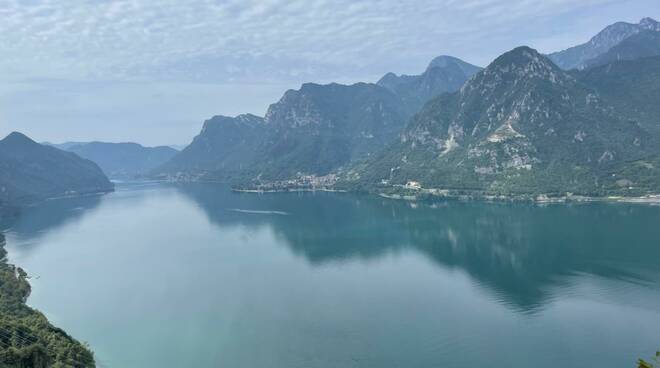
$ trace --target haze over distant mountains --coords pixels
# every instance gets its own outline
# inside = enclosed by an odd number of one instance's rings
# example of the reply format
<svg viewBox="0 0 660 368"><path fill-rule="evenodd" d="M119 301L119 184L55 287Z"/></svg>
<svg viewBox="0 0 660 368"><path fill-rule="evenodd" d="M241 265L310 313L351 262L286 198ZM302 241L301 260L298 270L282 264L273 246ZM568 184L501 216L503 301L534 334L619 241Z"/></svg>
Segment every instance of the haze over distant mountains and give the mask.
<svg viewBox="0 0 660 368"><path fill-rule="evenodd" d="M305 84L298 90L288 90L279 101L270 106L264 118L251 115L241 115L235 118L218 116L206 121L202 130L192 143L167 163L154 172L162 177L175 177L202 180L220 180L254 178L258 177L264 180L281 180L297 176L302 173L323 176L349 163L377 152L397 138L407 121L427 100L444 92L456 90L479 68L452 57L440 57L432 62L424 73L418 76L399 76L389 73L376 84L360 83L349 85L332 84L322 85L311 83Z"/></svg>
<svg viewBox="0 0 660 368"><path fill-rule="evenodd" d="M203 130L189 146L153 172L153 176L175 180L226 180L244 188L290 188L310 186L357 188L391 188L414 181L425 187L447 188L508 194L572 192L593 195L612 193L637 194L660 189L657 165L659 124L653 96L657 96L659 80L645 76L655 76L657 60L652 58L660 49L660 25L653 19L645 18L636 24L620 22L607 27L585 44L545 56L528 47L517 48L501 56L485 70L450 56L437 57L421 75L410 76L388 73L375 84L331 85L304 84L299 90L288 90L278 102L270 106L265 118L244 114L234 118L218 116L205 122ZM569 72L561 69L584 69Z"/></svg>
<svg viewBox="0 0 660 368"><path fill-rule="evenodd" d="M300 90L288 90L280 100L270 106L264 118L248 115L242 115L235 118L216 117L206 122L200 135L170 162L162 167L161 171L171 173L188 173L216 179L221 179L251 173L271 180L287 178L301 172L324 175L359 156L370 154L395 138L413 111L407 109L399 98L387 89L374 84L361 83L349 86L336 84L320 85L310 83L302 86Z"/></svg>
<svg viewBox="0 0 660 368"><path fill-rule="evenodd" d="M386 74L376 83L358 83L351 85L305 83L298 90L287 90L279 101L271 105L264 117L247 114L234 117L216 116L206 121L199 135L180 152L168 147L149 148L130 143L66 143L59 147L96 162L107 175L118 178L148 177L171 180L225 181L242 188L294 189L306 186L360 190L395 191L413 181L419 187L509 195L574 193L590 195L636 195L660 191L660 127L658 101L660 94L660 24L647 17L636 24L618 23L609 26L586 43L545 57L529 47L520 47L504 54L484 69L447 55L435 58L421 75ZM13 197L27 197L11 182L4 190ZM101 184L90 187L89 191L108 189ZM54 193L42 193L34 196L41 199ZM85 186L66 191L86 191ZM30 141L12 136L14 141Z"/></svg>
<svg viewBox="0 0 660 368"><path fill-rule="evenodd" d="M635 24L623 22L617 22L605 28L586 43L569 48L565 50L549 54L548 57L562 69L583 69L593 62L593 60L606 53L615 46L632 36L641 32L647 31L660 32L660 23L651 18L643 18L639 23Z"/></svg>
<svg viewBox="0 0 660 368"><path fill-rule="evenodd" d="M426 101L443 93L456 91L473 75L481 69L481 68L463 61L455 57L443 55L432 60L425 71L420 75L397 75L393 73L388 73L379 80L377 84L388 89L400 97L406 105L416 111L423 106Z"/></svg>
<svg viewBox="0 0 660 368"><path fill-rule="evenodd" d="M108 177L119 179L135 178L143 176L172 158L178 151L173 148L165 146L151 147L145 147L136 143L80 142L67 142L60 144L49 144L63 150L75 153L79 156L95 162L103 171Z"/></svg>
<svg viewBox="0 0 660 368"><path fill-rule="evenodd" d="M608 64L612 62L624 60L631 60L660 55L660 31L642 31L625 39L611 48L606 52L596 57L585 62L585 68Z"/></svg>

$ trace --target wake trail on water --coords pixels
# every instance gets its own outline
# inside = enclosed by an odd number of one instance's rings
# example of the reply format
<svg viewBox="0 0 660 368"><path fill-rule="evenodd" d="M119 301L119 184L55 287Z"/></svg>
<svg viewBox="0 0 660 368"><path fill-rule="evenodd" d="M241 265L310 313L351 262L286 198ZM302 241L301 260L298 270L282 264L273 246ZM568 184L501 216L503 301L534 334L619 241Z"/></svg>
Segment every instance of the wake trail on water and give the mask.
<svg viewBox="0 0 660 368"><path fill-rule="evenodd" d="M230 211L242 213L255 214L267 214L282 215L286 216L290 214L289 213L282 211L259 210L254 210L236 209L230 209Z"/></svg>

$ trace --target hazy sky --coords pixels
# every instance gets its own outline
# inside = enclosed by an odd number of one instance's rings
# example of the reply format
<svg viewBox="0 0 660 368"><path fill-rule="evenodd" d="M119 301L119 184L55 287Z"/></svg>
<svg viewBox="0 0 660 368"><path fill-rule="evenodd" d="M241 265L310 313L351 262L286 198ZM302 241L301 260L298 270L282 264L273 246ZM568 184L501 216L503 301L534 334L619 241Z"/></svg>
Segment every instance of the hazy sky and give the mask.
<svg viewBox="0 0 660 368"><path fill-rule="evenodd" d="M17 129L40 141L60 142L74 140L135 141L150 145L188 143L199 130L203 120L217 114L233 115L245 112L263 115L269 103L276 102L287 88L298 88L302 82L340 82L375 81L386 72L415 74L421 72L434 55L449 54L484 67L503 51L525 44L544 52L556 51L584 42L607 25L617 21L637 22L644 16L660 19L660 0L422 0L412 1L390 0L372 1L338 0L187 1L151 0L110 1L106 0L0 0L0 136Z"/></svg>

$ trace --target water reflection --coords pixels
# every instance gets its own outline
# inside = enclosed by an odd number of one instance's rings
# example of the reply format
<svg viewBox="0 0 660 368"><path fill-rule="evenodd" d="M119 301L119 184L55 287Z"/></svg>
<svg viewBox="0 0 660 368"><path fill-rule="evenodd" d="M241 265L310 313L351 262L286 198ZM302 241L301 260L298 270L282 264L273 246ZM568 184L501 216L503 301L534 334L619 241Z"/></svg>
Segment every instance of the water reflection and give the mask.
<svg viewBox="0 0 660 368"><path fill-rule="evenodd" d="M464 270L501 301L525 312L533 312L542 308L556 290L568 287L577 274L586 274L656 287L660 265L660 247L656 246L660 235L660 208L640 205L582 204L541 206L530 204L493 204L457 202L412 206L408 203L372 197L328 193L268 194L261 195L233 193L221 186L188 184L177 189L195 202L217 226L270 226L294 252L316 265L353 259L370 260L392 253L415 250L425 255L437 265ZM286 215L267 214L269 210L288 214ZM234 210L254 211L249 213Z"/></svg>
<svg viewBox="0 0 660 368"><path fill-rule="evenodd" d="M593 204L538 207L526 204L446 203L413 206L409 203L349 194L311 193L261 195L234 193L219 185L122 184L109 196L49 202L25 212L7 235L9 257L35 275L30 303L45 312L54 323L89 344L102 362L119 367L214 367L221 366L334 367L469 366L544 367L595 365L624 366L655 348L659 301L659 207Z"/></svg>
<svg viewBox="0 0 660 368"><path fill-rule="evenodd" d="M98 207L101 202L103 197L99 195L57 199L46 201L38 205L21 209L17 217L13 218L10 222L5 223L5 228L15 239L23 244L23 247L28 248L33 245L37 244L36 240L49 231L80 220L88 212Z"/></svg>
<svg viewBox="0 0 660 368"><path fill-rule="evenodd" d="M26 210L11 226L9 233L14 243L21 247L21 252L29 253L47 231L70 224L93 212L104 202L126 201L132 204L151 196L164 200L173 194L182 195L205 213L210 222L219 227L268 227L294 253L316 266L336 262L377 260L384 256L404 252L422 254L437 266L464 271L500 301L524 312L538 312L560 290L569 288L576 275L585 274L658 288L660 252L657 242L660 236L660 208L641 205L584 204L539 206L530 204L518 204L463 202L412 205L406 202L383 199L378 197L333 193L305 193L271 194L233 193L223 186L206 184L162 185L147 184L146 186L126 185L118 186L118 192L106 197L93 196L49 201Z"/></svg>
<svg viewBox="0 0 660 368"><path fill-rule="evenodd" d="M232 193L222 187L189 184L178 188L182 193L194 200L212 222L220 226L270 226L277 235L285 240L294 253L304 256L311 263L318 264L358 257L367 260L406 245L404 235L398 227L387 226L380 208L372 205L371 200L346 194L339 195L325 194L316 195L312 193L272 194L261 195L250 193Z"/></svg>
<svg viewBox="0 0 660 368"><path fill-rule="evenodd" d="M30 252L28 248L31 244L38 243L38 239L52 230L60 228L79 221L96 210L109 198L114 202L122 201L137 204L150 195L158 195L152 190L162 190L168 186L153 182L138 182L134 183L118 183L115 193L63 198L48 200L35 205L23 208L18 211L16 216L6 218L5 222L0 222L0 230L11 234L14 241L20 243L23 251Z"/></svg>

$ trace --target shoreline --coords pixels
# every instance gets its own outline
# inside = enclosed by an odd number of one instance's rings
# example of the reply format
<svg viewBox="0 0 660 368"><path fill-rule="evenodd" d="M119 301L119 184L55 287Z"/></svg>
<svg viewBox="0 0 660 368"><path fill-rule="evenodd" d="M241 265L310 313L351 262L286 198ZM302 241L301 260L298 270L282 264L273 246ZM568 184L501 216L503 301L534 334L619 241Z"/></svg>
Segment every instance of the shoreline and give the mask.
<svg viewBox="0 0 660 368"><path fill-rule="evenodd" d="M247 193L255 193L259 194L270 193L280 193L303 192L324 192L343 193L347 193L350 191L344 190L325 188L302 188L280 189L271 189L267 190L259 189L248 189L232 188L230 189L232 192Z"/></svg>
<svg viewBox="0 0 660 368"><path fill-rule="evenodd" d="M402 194L390 194L383 192L364 192L368 194L376 195L383 198L395 200L416 201L448 200L471 201L498 202L528 202L542 204L565 203L587 203L591 202L660 205L660 194L649 194L641 196L613 196L598 197L579 195L575 195L555 197L544 195L499 195L477 194L451 194L449 190L429 189L420 189L418 193ZM231 188L232 192L261 194L272 193L319 192L346 193L359 193L355 191L341 189L321 188L304 188L270 189L266 190L260 189L249 189Z"/></svg>
<svg viewBox="0 0 660 368"><path fill-rule="evenodd" d="M0 280L5 287L0 292L0 297L4 302L0 311L3 317L0 323L0 329L9 341L0 346L0 365L12 366L20 361L33 363L35 367L58 366L97 367L94 354L89 345L71 336L63 329L52 324L47 316L29 303L29 298L32 292L32 284L35 279L24 269L11 262L6 246L6 240L4 232L0 231Z"/></svg>
<svg viewBox="0 0 660 368"><path fill-rule="evenodd" d="M231 192L244 193L263 194L309 192L348 193L362 193L374 195L387 199L412 201L447 200L501 202L528 202L541 204L564 203L584 203L591 202L660 205L660 193L648 194L640 196L626 196L616 195L597 197L581 195L557 196L524 194L516 195L490 195L476 192L464 194L452 194L450 189L422 188L410 189L410 193L391 194L381 191L358 191L343 189L335 189L326 187L318 188L308 188L294 187L278 189L255 189L230 187ZM224 181L201 180L174 181L170 180L154 180L151 182L172 183L200 183L229 185Z"/></svg>
<svg viewBox="0 0 660 368"><path fill-rule="evenodd" d="M377 195L383 198L398 200L414 201L437 200L445 199L449 200L470 201L499 202L528 202L540 204L581 203L592 203L596 202L605 203L624 203L637 204L660 205L660 194L652 194L632 197L620 196L595 197L589 196L579 196L581 195L556 197L519 195L517 196L492 195L448 194L439 195L435 194L423 193L423 199L419 195L389 194L378 191Z"/></svg>

